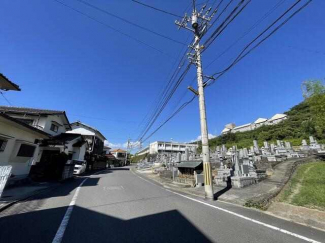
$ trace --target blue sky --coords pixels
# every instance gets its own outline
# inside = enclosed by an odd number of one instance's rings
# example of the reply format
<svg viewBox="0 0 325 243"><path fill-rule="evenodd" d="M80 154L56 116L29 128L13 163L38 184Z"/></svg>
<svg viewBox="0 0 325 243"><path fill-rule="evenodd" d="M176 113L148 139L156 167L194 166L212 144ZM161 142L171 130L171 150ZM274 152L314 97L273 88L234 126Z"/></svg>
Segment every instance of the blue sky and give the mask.
<svg viewBox="0 0 325 243"><path fill-rule="evenodd" d="M59 0L66 4L155 48L151 48L110 29L52 0L2 0L0 11L0 71L11 80L21 86L22 92L6 92L5 96L15 106L62 110L66 111L71 122L79 120L97 128L106 136L110 143L120 146L130 137L134 142L141 130L141 122L154 103L168 79L170 72L175 69L175 60L184 47L178 44L144 31L82 4L75 0ZM302 101L301 84L306 79L324 79L325 73L324 65L325 61L324 32L325 20L324 16L325 2L315 0L274 35L214 84L206 90L206 99L209 133L219 135L225 124L232 122L238 125L254 121L259 117L269 118L276 113L281 113ZM291 4L295 0L287 0L263 22L208 68L204 67L223 51L275 5L283 0L253 0L243 12L202 56L205 75L210 75L227 66L245 44L255 36ZM190 33L184 30L177 30L174 22L176 18L144 7L129 0L85 0L99 7L147 28L171 37L179 41L188 43ZM200 133L198 106L197 99L146 142L158 140L189 141L195 139ZM176 107L192 95L186 89L196 75L193 67L154 127L158 125L174 111ZM144 2L180 15L188 8L191 0L148 0ZM7 105L6 101L0 96L0 105ZM163 54L154 49L162 50Z"/></svg>

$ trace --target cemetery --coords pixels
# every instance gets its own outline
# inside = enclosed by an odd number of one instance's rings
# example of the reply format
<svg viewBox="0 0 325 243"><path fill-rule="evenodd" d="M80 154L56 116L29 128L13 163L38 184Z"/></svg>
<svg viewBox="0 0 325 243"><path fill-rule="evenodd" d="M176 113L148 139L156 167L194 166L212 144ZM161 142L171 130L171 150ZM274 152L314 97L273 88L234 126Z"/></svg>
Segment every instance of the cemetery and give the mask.
<svg viewBox="0 0 325 243"><path fill-rule="evenodd" d="M303 140L301 146L292 146L290 142L286 141L278 140L274 143L264 142L262 147L259 146L256 140L252 140L252 145L248 148L242 148L238 149L236 145L228 148L224 145L220 146L216 146L215 150L210 151L210 160L212 167L212 172L215 186L224 187L230 186L239 189L259 183L273 173L273 167L282 162L289 160L296 160L302 158L307 158L310 156L317 156L322 158L325 153L325 144L319 144L313 136L309 136L309 141ZM202 171L203 171L202 156L195 150L185 149L185 153L177 152L167 152L158 154L150 157L139 163L137 167L139 170L150 169L154 173L164 178L170 179L175 182L188 184L193 187L198 186L202 186L204 181Z"/></svg>

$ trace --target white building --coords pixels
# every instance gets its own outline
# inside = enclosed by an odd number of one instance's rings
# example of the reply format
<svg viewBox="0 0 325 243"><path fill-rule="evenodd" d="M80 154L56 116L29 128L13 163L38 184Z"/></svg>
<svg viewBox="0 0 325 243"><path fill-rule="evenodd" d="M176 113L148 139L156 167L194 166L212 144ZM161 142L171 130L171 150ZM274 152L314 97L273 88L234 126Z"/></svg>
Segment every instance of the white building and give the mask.
<svg viewBox="0 0 325 243"><path fill-rule="evenodd" d="M40 144L38 152L35 159L35 163L42 162L47 162L52 155L64 152L69 155L70 159L80 159L82 156L79 151L84 150L87 145L82 144L79 148L78 146L83 142L83 138L80 136L71 138L71 136L65 135L67 131L71 130L70 124L65 112L63 111L30 108L20 107L16 107L0 106L0 112L1 112L23 123L39 130L48 134L48 138L46 139Z"/></svg>
<svg viewBox="0 0 325 243"><path fill-rule="evenodd" d="M149 144L149 146L139 151L138 151L137 155L141 155L147 153L151 154L164 153L169 153L171 152L176 153L180 152L181 153L185 153L185 151L186 147L189 151L193 151L193 152L197 150L198 146L197 144L182 143L172 142L155 141L155 142Z"/></svg>
<svg viewBox="0 0 325 243"><path fill-rule="evenodd" d="M22 179L27 177L30 171L31 167L35 162L37 156L39 152L39 143L41 139L45 139L51 136L43 131L29 125L23 122L13 118L3 113L0 113L0 166L8 165L12 165L12 170L13 180L17 180Z"/></svg>
<svg viewBox="0 0 325 243"><path fill-rule="evenodd" d="M0 111L16 119L36 128L45 132L51 135L51 136L55 136L65 132L72 129L71 128L69 121L64 111L37 109L32 108L16 107L0 106Z"/></svg>
<svg viewBox="0 0 325 243"><path fill-rule="evenodd" d="M264 118L258 118L255 122L237 126L236 127L234 123L227 124L223 130L222 129L221 134L233 133L240 132L244 132L253 130L260 127L264 125L272 125L277 124L281 122L286 119L287 119L287 115L283 114L275 114L272 118L268 119Z"/></svg>
<svg viewBox="0 0 325 243"><path fill-rule="evenodd" d="M283 114L275 114L274 116L267 121L268 125L272 125L277 124L281 122L286 119L287 119L287 115Z"/></svg>
<svg viewBox="0 0 325 243"><path fill-rule="evenodd" d="M72 130L67 132L67 133L78 134L82 135L83 137L87 142L89 146L89 147L87 152L100 155L103 154L104 150L104 142L106 139L102 133L95 128L88 125L79 121L73 123L71 123L71 126Z"/></svg>
<svg viewBox="0 0 325 243"><path fill-rule="evenodd" d="M254 129L255 129L262 126L267 124L268 119L264 118L259 118L253 123L254 125Z"/></svg>
<svg viewBox="0 0 325 243"><path fill-rule="evenodd" d="M234 127L231 131L232 133L241 132L251 131L252 129L252 123L247 123L249 124L246 124L239 126Z"/></svg>

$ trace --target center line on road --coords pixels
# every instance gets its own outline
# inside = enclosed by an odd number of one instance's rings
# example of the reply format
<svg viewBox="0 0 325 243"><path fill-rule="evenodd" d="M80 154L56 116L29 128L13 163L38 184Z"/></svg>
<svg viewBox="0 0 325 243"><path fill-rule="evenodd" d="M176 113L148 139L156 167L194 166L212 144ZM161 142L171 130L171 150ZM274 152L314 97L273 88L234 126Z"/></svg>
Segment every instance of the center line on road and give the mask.
<svg viewBox="0 0 325 243"><path fill-rule="evenodd" d="M85 178L80 184L76 190L76 191L71 201L65 214L61 223L53 240L52 243L61 243L66 229L70 218L75 204L80 190L82 186L87 180L89 178ZM103 171L99 171L93 174L91 175L95 175Z"/></svg>
<svg viewBox="0 0 325 243"><path fill-rule="evenodd" d="M65 214L57 232L52 242L53 243L60 243L62 240L71 215L73 208L75 204L80 190L82 186L88 178L85 178L80 184L76 190L76 191L73 197Z"/></svg>

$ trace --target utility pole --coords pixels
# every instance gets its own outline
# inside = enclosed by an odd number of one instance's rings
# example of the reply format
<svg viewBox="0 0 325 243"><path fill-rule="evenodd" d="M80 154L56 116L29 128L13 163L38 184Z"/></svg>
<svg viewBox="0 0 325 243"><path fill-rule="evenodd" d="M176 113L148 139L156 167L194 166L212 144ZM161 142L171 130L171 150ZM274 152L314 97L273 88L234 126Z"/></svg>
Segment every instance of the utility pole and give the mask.
<svg viewBox="0 0 325 243"><path fill-rule="evenodd" d="M200 119L201 131L202 148L203 164L204 180L205 190L205 198L214 200L214 194L213 190L212 177L208 139L208 132L204 91L203 73L202 69L201 52L205 46L200 46L200 41L202 37L207 31L208 24L216 12L215 9L210 16L211 7L205 11L206 5L203 5L200 11L197 11L195 7L195 0L193 0L193 11L191 17L187 17L186 12L184 18L180 21L175 21L176 25L180 28L184 28L194 33L194 43L189 47L193 49L195 53L189 53L187 54L191 63L195 65L197 69L197 75L198 91L195 91L192 87L188 87L194 94L198 96L199 100ZM191 22L192 28L188 27L188 22Z"/></svg>
<svg viewBox="0 0 325 243"><path fill-rule="evenodd" d="M125 159L125 163L123 164L127 165L128 151L129 149L130 139L128 139L127 144L126 154Z"/></svg>

